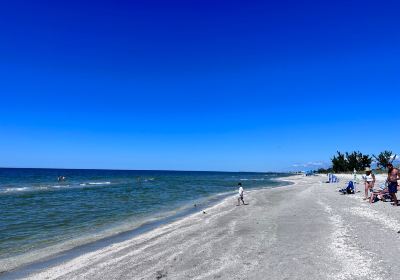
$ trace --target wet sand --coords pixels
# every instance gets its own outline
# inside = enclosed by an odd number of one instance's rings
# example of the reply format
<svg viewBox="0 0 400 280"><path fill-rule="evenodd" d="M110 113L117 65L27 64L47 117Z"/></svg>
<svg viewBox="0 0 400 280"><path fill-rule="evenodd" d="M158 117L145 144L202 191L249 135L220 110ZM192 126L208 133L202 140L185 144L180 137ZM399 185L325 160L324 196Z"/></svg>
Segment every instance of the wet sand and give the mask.
<svg viewBox="0 0 400 280"><path fill-rule="evenodd" d="M352 195L341 195L337 192L338 188L344 186L346 177L338 184L325 184L326 176L314 176L310 177L294 176L289 179L296 184L283 187L245 192L245 199L250 205L237 207L236 197L229 198L210 208L180 220L122 242L113 244L104 248L86 253L57 265L35 272L28 277L32 279L399 279L400 267L397 263L400 255L400 208L381 202L370 204L362 200L362 192Z"/></svg>

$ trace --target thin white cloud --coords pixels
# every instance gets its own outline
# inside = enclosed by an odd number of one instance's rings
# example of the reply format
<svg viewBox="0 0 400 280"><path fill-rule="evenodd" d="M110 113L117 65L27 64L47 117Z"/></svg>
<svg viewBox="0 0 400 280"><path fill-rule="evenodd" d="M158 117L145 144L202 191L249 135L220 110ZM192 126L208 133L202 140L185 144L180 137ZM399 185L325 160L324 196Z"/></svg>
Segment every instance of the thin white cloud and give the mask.
<svg viewBox="0 0 400 280"><path fill-rule="evenodd" d="M325 164L322 162L308 162L307 164L310 166L321 166Z"/></svg>
<svg viewBox="0 0 400 280"><path fill-rule="evenodd" d="M309 161L311 162L303 163L297 163L292 165L292 167L301 167L305 168L320 167L328 165L324 162L320 161L314 161L316 162Z"/></svg>

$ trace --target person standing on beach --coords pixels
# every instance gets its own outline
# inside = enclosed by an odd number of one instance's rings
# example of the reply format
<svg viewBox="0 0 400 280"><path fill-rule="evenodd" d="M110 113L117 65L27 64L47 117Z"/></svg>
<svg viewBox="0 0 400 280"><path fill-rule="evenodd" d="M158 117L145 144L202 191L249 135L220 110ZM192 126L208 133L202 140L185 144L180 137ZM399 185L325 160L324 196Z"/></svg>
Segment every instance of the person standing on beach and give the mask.
<svg viewBox="0 0 400 280"><path fill-rule="evenodd" d="M397 192L398 182L396 182L400 179L399 176L399 171L396 167L395 169L392 164L388 164L388 176L387 180L388 184L388 191L392 198L394 207L395 206L398 206L398 202L396 194Z"/></svg>
<svg viewBox="0 0 400 280"><path fill-rule="evenodd" d="M364 177L365 185L365 196L364 200L367 200L368 198L368 194L369 190L372 190L374 186L375 182L375 176L372 172L370 168L366 168L365 171L366 173Z"/></svg>
<svg viewBox="0 0 400 280"><path fill-rule="evenodd" d="M243 205L246 205L243 198L244 192L244 190L241 183L238 183L239 189L238 193L239 192L238 202L237 206L240 206L240 201L242 201Z"/></svg>

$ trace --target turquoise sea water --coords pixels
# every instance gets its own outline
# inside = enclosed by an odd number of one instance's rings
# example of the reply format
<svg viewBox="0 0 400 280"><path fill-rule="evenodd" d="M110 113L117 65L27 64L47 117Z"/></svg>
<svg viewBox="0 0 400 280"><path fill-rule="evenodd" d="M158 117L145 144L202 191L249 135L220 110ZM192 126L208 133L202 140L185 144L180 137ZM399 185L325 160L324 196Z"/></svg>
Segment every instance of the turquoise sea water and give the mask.
<svg viewBox="0 0 400 280"><path fill-rule="evenodd" d="M210 199L228 194L236 194L238 181L243 183L245 190L263 187L274 187L284 184L273 179L284 174L264 173L183 172L165 171L125 171L103 170L69 170L47 169L18 169L0 168L0 261L39 250L45 250L67 242L74 244L81 244L124 231L133 229L150 220L161 219L197 204L197 210L205 207ZM58 183L57 176L65 176L66 180Z"/></svg>

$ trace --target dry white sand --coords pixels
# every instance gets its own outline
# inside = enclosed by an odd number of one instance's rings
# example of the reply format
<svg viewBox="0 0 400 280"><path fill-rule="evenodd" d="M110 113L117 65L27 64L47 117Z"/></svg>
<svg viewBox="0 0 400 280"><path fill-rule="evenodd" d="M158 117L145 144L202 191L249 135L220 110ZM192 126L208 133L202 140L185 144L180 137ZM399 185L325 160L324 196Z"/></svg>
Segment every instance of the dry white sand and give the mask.
<svg viewBox="0 0 400 280"><path fill-rule="evenodd" d="M102 249L85 254L65 262L30 275L30 279L241 279L400 279L400 233L400 208L381 202L370 204L362 200L363 192L352 195L342 195L337 192L339 186L344 186L346 177L338 184L325 184L326 176L318 176L306 177L297 176L289 178L296 184L278 188L252 191L245 193L245 198L250 204L246 206L235 207L236 198L232 197L205 211L208 214L198 213L123 242L114 244Z"/></svg>

